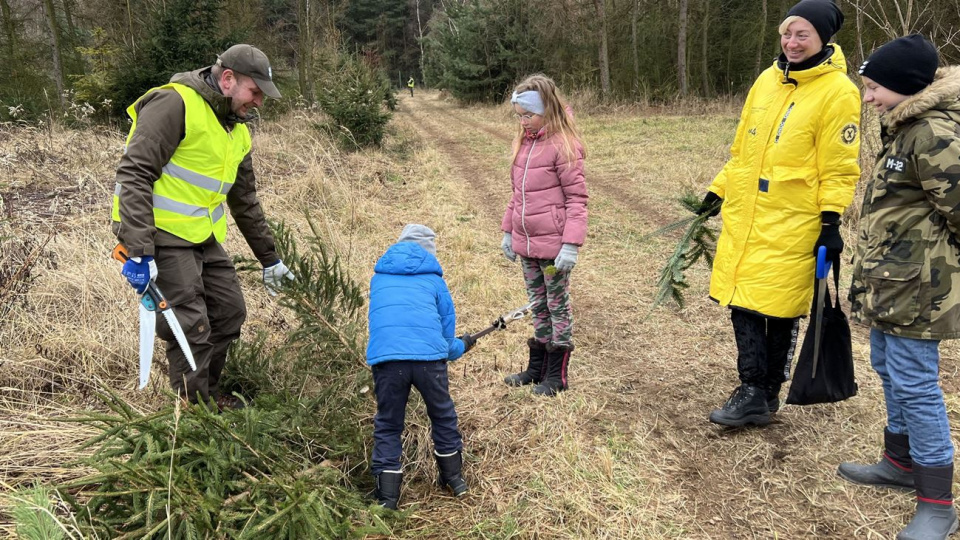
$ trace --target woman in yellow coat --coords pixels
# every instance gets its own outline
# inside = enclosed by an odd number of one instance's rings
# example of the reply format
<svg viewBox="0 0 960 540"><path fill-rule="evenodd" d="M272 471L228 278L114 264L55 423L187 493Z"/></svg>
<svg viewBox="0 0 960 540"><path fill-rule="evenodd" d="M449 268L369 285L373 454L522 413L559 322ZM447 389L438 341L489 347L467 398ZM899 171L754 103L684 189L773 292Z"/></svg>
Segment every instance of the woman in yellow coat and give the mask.
<svg viewBox="0 0 960 540"><path fill-rule="evenodd" d="M741 384L721 408L710 413L710 422L731 426L764 425L779 408L779 390L787 376L796 341L799 318L807 314L812 303L816 248L826 245L829 257L838 262L844 244L839 233L840 216L851 201L860 170L858 165L860 101L858 90L846 74L847 66L841 47L828 41L842 27L843 15L831 0L804 0L792 7L780 27L782 54L755 82L746 100L728 162L710 186L699 212L716 211L718 201L723 221L710 286L710 297L730 309L738 351L737 363Z"/></svg>

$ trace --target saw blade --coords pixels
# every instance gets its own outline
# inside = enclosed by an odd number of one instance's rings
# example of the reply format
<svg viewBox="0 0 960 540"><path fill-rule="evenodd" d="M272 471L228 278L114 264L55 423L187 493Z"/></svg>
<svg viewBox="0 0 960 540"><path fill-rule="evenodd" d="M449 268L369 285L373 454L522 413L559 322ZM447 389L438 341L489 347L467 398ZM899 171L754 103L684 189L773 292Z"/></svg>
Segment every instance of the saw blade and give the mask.
<svg viewBox="0 0 960 540"><path fill-rule="evenodd" d="M139 304L140 345L139 354L139 383L138 390L145 388L148 382L151 369L155 335L156 316L155 312L147 309L143 304Z"/></svg>
<svg viewBox="0 0 960 540"><path fill-rule="evenodd" d="M189 365L193 371L198 370L190 348L184 333L172 309L161 311L174 335L179 346L183 352Z"/></svg>

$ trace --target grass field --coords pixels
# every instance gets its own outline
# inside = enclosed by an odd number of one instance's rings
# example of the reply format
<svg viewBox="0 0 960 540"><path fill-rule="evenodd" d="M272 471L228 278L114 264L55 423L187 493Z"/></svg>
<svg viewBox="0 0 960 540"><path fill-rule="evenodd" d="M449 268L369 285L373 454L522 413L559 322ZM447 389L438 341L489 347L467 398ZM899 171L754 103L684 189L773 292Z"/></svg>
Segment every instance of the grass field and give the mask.
<svg viewBox="0 0 960 540"><path fill-rule="evenodd" d="M865 328L854 327L854 352L861 395L844 403L803 408L786 405L766 429L725 430L705 420L737 384L734 342L727 312L706 298L710 270L701 264L690 271L686 307L650 309L656 279L677 238L644 239L653 230L684 216L677 198L686 191L701 193L725 161L738 119L735 104L677 111L586 108L577 114L588 148L589 235L572 278L576 347L570 369L571 390L554 399L535 399L527 389L507 389L501 377L524 367L529 326L519 323L483 339L474 351L451 367L451 387L464 435L469 496L456 500L434 488L429 423L417 398L408 414L406 482L401 505L408 515L394 536L408 538L890 538L910 519L913 496L846 485L834 474L839 461L878 459L884 421L881 388L869 365ZM87 432L61 420L93 404L97 388L112 387L143 411L163 402L164 361L156 361L149 389L135 392L137 331L133 300L108 253L114 242L109 225L109 199L123 135L109 131L0 127L0 424L0 491L73 478L85 472L69 466ZM268 216L304 229L308 210L359 283L368 283L375 260L409 222L425 223L438 232L438 255L458 309L458 331L478 331L503 312L526 302L521 272L501 256L499 224L509 193L509 145L515 126L504 107L459 108L435 93L419 92L414 99L403 94L383 150L341 154L312 124L318 119L301 112L261 126L254 137L259 188ZM265 294L255 274L241 277L250 315L244 332L276 329L283 310ZM959 347L943 344L942 380L948 411L956 428L960 405ZM0 501L0 537L14 536L14 524ZM227 241L228 252L250 254L234 228Z"/></svg>

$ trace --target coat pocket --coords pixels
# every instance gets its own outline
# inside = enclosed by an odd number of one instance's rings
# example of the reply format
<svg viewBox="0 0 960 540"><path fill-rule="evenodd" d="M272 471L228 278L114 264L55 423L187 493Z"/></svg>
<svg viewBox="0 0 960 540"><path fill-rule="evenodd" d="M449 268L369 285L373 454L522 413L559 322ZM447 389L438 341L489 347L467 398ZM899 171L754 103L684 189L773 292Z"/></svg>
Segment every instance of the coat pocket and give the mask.
<svg viewBox="0 0 960 540"><path fill-rule="evenodd" d="M922 283L921 274L923 263L899 262L884 260L873 260L864 262L863 278L866 291L864 296L863 309L865 315L875 321L897 325L910 325L916 320L920 313L919 298Z"/></svg>
<svg viewBox="0 0 960 540"><path fill-rule="evenodd" d="M562 234L563 232L565 221L565 207L561 206L555 206L551 208L551 213L556 230L557 233Z"/></svg>

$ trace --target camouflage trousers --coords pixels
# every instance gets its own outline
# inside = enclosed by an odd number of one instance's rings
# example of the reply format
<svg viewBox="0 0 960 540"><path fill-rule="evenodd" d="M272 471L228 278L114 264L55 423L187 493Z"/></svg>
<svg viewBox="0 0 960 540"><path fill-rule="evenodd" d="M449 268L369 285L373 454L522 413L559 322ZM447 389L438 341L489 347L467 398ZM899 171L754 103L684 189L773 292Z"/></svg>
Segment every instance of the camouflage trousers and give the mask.
<svg viewBox="0 0 960 540"><path fill-rule="evenodd" d="M524 276L525 284L529 300L533 303L532 312L535 340L543 344L568 347L572 345L572 313L569 297L569 271L557 271L551 275L544 270L555 262L549 259L533 259L519 256Z"/></svg>

